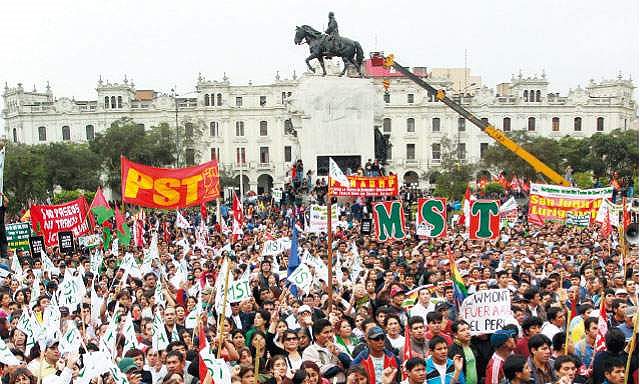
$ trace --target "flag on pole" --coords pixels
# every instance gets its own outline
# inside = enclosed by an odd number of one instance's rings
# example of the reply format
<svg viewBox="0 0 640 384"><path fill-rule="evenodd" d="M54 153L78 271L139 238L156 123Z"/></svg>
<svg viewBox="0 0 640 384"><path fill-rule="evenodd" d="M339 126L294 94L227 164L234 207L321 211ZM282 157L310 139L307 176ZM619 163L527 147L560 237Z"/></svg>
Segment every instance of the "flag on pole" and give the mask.
<svg viewBox="0 0 640 384"><path fill-rule="evenodd" d="M176 210L176 219L175 226L182 229L189 229L191 226L184 216L181 214L179 210Z"/></svg>
<svg viewBox="0 0 640 384"><path fill-rule="evenodd" d="M334 160L330 157L329 158L329 177L339 183L341 186L345 187L349 186L349 182L348 179L341 170L340 168Z"/></svg>
<svg viewBox="0 0 640 384"><path fill-rule="evenodd" d="M115 215L116 229L117 235L120 245L126 246L130 244L131 240L131 232L129 226L126 224L124 216L119 210L116 204L115 211Z"/></svg>
<svg viewBox="0 0 640 384"><path fill-rule="evenodd" d="M198 327L199 328L198 341L199 343L198 348L201 353L198 354L199 366L199 373L200 383L203 383L206 377L207 373L207 368L205 363L201 355L204 350L205 354L209 349L209 345L207 341L206 336L204 329L204 324L201 323Z"/></svg>
<svg viewBox="0 0 640 384"><path fill-rule="evenodd" d="M243 235L242 226L243 228L244 221L243 208L242 203L236 194L234 193L233 207L232 210L233 216L232 239L235 242L239 237Z"/></svg>
<svg viewBox="0 0 640 384"><path fill-rule="evenodd" d="M594 353L606 350L605 337L608 330L608 323L607 325L608 316L605 305L605 301L603 297L600 301L600 308L598 318L598 333L596 337L594 348Z"/></svg>
<svg viewBox="0 0 640 384"><path fill-rule="evenodd" d="M460 217L460 219L458 225L462 225L464 224L466 228L469 228L470 224L471 215L470 211L471 199L471 194L469 185L467 185L463 202L463 213Z"/></svg>
<svg viewBox="0 0 640 384"><path fill-rule="evenodd" d="M104 195L101 187L99 186L90 205L89 209L92 214L93 215L89 215L92 227L94 227L96 224L97 217L93 217L97 215L93 208L101 207L105 208L110 209L110 207ZM98 222L97 224L102 224L102 222Z"/></svg>
<svg viewBox="0 0 640 384"><path fill-rule="evenodd" d="M449 258L449 262L451 270L451 278L453 282L454 292L455 298L458 303L462 303L467 296L468 295L467 290L462 277L460 273L457 268L454 258L453 253L449 252L448 256Z"/></svg>

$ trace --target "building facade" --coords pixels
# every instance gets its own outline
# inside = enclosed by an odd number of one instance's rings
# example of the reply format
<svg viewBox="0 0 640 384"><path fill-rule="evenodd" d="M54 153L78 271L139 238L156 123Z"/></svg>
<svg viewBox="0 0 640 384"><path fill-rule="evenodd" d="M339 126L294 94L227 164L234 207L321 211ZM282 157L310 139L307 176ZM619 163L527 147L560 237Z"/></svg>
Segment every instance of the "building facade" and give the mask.
<svg viewBox="0 0 640 384"><path fill-rule="evenodd" d="M199 75L194 92L182 95L163 94L152 90L137 90L133 81L125 79L120 84L98 80L95 100L79 101L64 97L56 98L48 83L44 92L25 90L21 84L11 88L5 85L3 115L7 140L29 144L41 144L60 141L87 142L121 118L130 118L148 128L164 122L173 127L177 124L187 132L196 128L201 134L198 146L182 155L182 165L217 159L225 171L239 179L241 172L245 190L265 191L283 184L293 163L317 143L303 140L310 135L299 134L310 114L299 111L300 100L310 96L301 91L310 79L319 81L315 74L304 74L301 78L281 79L278 75L270 85L232 85L226 75L221 81L210 81ZM553 92L545 75L531 77L513 76L509 82L497 85L495 92L479 83L479 78L474 78L474 91L455 95L453 82L419 67L412 70L437 87L446 90L471 111L504 131L526 131L532 134L558 138L567 135L582 137L618 129L637 129L637 106L633 96L633 82L619 76L614 80L591 81L583 88L570 89L566 95ZM361 140L373 140L376 126L392 143L387 170L395 172L407 183L428 184L427 171L438 168L444 149L443 142L453 143L461 160L472 162L480 160L484 150L493 142L490 138L413 83L392 72L372 67L369 62L364 64L369 79L344 79L349 82L360 81L360 87L370 87L381 106L364 121L371 129L371 136ZM383 86L383 79L390 79L390 87L386 92ZM315 169L315 164L305 165L305 169ZM357 152L358 143L353 143L353 152ZM329 65L330 74L338 69ZM329 148L333 138L326 137Z"/></svg>

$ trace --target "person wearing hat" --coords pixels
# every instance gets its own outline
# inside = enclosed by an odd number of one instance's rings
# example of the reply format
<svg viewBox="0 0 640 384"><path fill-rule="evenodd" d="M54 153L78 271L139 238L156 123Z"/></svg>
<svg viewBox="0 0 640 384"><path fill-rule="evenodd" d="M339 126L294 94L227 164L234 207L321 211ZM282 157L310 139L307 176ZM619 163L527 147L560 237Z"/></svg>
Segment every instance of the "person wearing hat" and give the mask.
<svg viewBox="0 0 640 384"><path fill-rule="evenodd" d="M75 365L79 358L78 353L73 353L67 354L66 363L64 368L58 375L58 361L60 358L60 352L58 348L59 344L58 340L52 339L47 339L44 343L45 350L42 356L44 360L39 357L33 360L27 365L27 369L40 381L51 376L59 376L62 382L70 382L71 380L73 366ZM35 348L37 353L42 344L36 343L32 350L32 354Z"/></svg>
<svg viewBox="0 0 640 384"><path fill-rule="evenodd" d="M138 368L133 358L129 357L123 357L118 364L120 371L126 375L127 379L130 384L140 384L142 379L142 375L138 372Z"/></svg>
<svg viewBox="0 0 640 384"><path fill-rule="evenodd" d="M515 335L514 331L501 329L493 333L490 337L490 343L494 350L493 354L487 365L485 373L485 384L498 384L503 380L504 376L503 368L505 360L514 350L516 346Z"/></svg>
<svg viewBox="0 0 640 384"><path fill-rule="evenodd" d="M634 323L634 317L637 312L637 306L628 306L625 310L625 321L621 324L618 325L618 329L622 331L625 336L625 340L628 342L632 336Z"/></svg>
<svg viewBox="0 0 640 384"><path fill-rule="evenodd" d="M366 341L367 347L358 354L351 363L353 366L362 365L368 373L369 379L371 384L382 384L383 372L386 368L399 369L401 365L399 358L391 351L385 348L385 341L386 337L382 328L378 326L374 326L366 333ZM400 379L400 375L396 375L395 383L399 383Z"/></svg>

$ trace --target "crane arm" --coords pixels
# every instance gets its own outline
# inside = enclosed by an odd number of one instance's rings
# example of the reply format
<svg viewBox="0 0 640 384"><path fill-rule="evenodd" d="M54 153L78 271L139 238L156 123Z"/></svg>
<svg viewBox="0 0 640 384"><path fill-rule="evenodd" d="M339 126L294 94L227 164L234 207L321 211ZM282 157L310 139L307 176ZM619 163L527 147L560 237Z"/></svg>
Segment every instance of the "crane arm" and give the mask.
<svg viewBox="0 0 640 384"><path fill-rule="evenodd" d="M532 166L536 172L543 174L556 184L566 186L572 185L566 179L534 156L508 137L502 132L489 123L478 118L460 104L446 96L444 90L438 90L414 74L406 68L399 64L393 59L393 55L389 55L384 59L384 67L392 67L399 72L427 91L430 95L434 95L437 100L442 102L475 125L497 142Z"/></svg>

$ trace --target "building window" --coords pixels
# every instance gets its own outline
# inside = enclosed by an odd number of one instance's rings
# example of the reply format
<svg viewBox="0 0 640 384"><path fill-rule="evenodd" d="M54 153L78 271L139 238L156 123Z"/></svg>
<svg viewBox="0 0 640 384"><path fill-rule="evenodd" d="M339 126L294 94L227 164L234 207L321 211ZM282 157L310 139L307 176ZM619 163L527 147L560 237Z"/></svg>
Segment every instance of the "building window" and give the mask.
<svg viewBox="0 0 640 384"><path fill-rule="evenodd" d="M62 137L63 141L69 141L71 138L70 131L70 127L68 126L63 126L62 129Z"/></svg>
<svg viewBox="0 0 640 384"><path fill-rule="evenodd" d="M220 93L219 92L216 96L217 102L216 100L217 106L222 106L222 94ZM213 105L213 100L212 103Z"/></svg>
<svg viewBox="0 0 640 384"><path fill-rule="evenodd" d="M529 117L528 119L528 123L527 127L528 131L535 131L536 127L535 126L536 124L535 117Z"/></svg>
<svg viewBox="0 0 640 384"><path fill-rule="evenodd" d="M86 140L90 141L95 139L95 133L94 126L92 125L88 125L85 127L86 135Z"/></svg>
<svg viewBox="0 0 640 384"><path fill-rule="evenodd" d="M47 140L46 127L42 126L38 127L38 133L39 141L45 141Z"/></svg>
<svg viewBox="0 0 640 384"><path fill-rule="evenodd" d="M434 117L436 118L432 118L432 132L440 132L440 118Z"/></svg>
<svg viewBox="0 0 640 384"><path fill-rule="evenodd" d="M459 119L458 117L458 131L460 132L464 132L466 129L466 122L465 118L460 117Z"/></svg>
<svg viewBox="0 0 640 384"><path fill-rule="evenodd" d="M136 127L139 129L143 130L145 129L145 125L141 123L137 123L139 124L136 124Z"/></svg>
<svg viewBox="0 0 640 384"><path fill-rule="evenodd" d="M525 90L524 93L523 98L524 96L524 101L527 102L529 101L529 94L528 90Z"/></svg>
<svg viewBox="0 0 640 384"><path fill-rule="evenodd" d="M268 135L267 122L268 121L260 121L259 126L259 132L260 136L266 136Z"/></svg>
<svg viewBox="0 0 640 384"><path fill-rule="evenodd" d="M119 109L123 108L122 107L122 96L118 96L117 99L117 104Z"/></svg>
<svg viewBox="0 0 640 384"><path fill-rule="evenodd" d="M503 117L503 131L506 132L511 131L511 120L509 117L505 117L504 119Z"/></svg>
<svg viewBox="0 0 640 384"><path fill-rule="evenodd" d="M596 129L599 133L600 132L604 131L604 118L602 117L598 117L597 120L597 124Z"/></svg>
<svg viewBox="0 0 640 384"><path fill-rule="evenodd" d="M537 90L535 95L536 97L536 102L541 102L541 91L539 90Z"/></svg>
<svg viewBox="0 0 640 384"><path fill-rule="evenodd" d="M213 137L218 137L219 135L219 127L218 122L210 122L210 136Z"/></svg>
<svg viewBox="0 0 640 384"><path fill-rule="evenodd" d="M115 96L111 96L111 107L112 109L116 109L116 100Z"/></svg>
<svg viewBox="0 0 640 384"><path fill-rule="evenodd" d="M409 160L415 160L415 144L406 144L406 159Z"/></svg>
<svg viewBox="0 0 640 384"><path fill-rule="evenodd" d="M204 99L204 105L206 106L210 106L210 98L209 94L205 94Z"/></svg>
<svg viewBox="0 0 640 384"><path fill-rule="evenodd" d="M553 117L552 120L552 131L556 132L560 131L560 121L559 117Z"/></svg>
<svg viewBox="0 0 640 384"><path fill-rule="evenodd" d="M259 98L259 102L260 106L264 107L264 105L265 107L267 103L267 99L266 96L260 96Z"/></svg>
<svg viewBox="0 0 640 384"><path fill-rule="evenodd" d="M574 120L574 131L576 131L577 132L582 130L582 121L581 117L576 117Z"/></svg>
<svg viewBox="0 0 640 384"><path fill-rule="evenodd" d="M413 104L414 102L414 94L410 93L411 94L407 94L407 103L409 104Z"/></svg>
<svg viewBox="0 0 640 384"><path fill-rule="evenodd" d="M281 103L284 104L285 104L286 99L287 95L286 97L286 92L282 92L281 95Z"/></svg>
<svg viewBox="0 0 640 384"><path fill-rule="evenodd" d="M392 132L391 131L391 120L390 118L387 118L383 119L383 132L388 133Z"/></svg>
<svg viewBox="0 0 640 384"><path fill-rule="evenodd" d="M238 148L236 148L236 164L240 165L244 165L246 162L246 149L242 147Z"/></svg>
<svg viewBox="0 0 640 384"><path fill-rule="evenodd" d="M413 118L408 118L406 122L406 128L408 133L415 133L415 119Z"/></svg>
<svg viewBox="0 0 640 384"><path fill-rule="evenodd" d="M237 121L236 124L236 136L238 137L242 137L245 135L244 130L244 122L242 121Z"/></svg>
<svg viewBox="0 0 640 384"><path fill-rule="evenodd" d="M185 125L185 137L189 139L193 137L194 135L194 128L192 123L188 122L186 122Z"/></svg>
<svg viewBox="0 0 640 384"><path fill-rule="evenodd" d="M459 160L464 160L466 157L466 144L464 143L458 143L457 148L457 155Z"/></svg>
<svg viewBox="0 0 640 384"><path fill-rule="evenodd" d="M260 147L260 163L263 164L268 164L269 162L269 147Z"/></svg>
<svg viewBox="0 0 640 384"><path fill-rule="evenodd" d="M486 152L488 148L488 143L480 143L480 158L483 159Z"/></svg>
<svg viewBox="0 0 640 384"><path fill-rule="evenodd" d="M293 132L293 125L291 119L288 119L284 120L284 134L287 135L291 135Z"/></svg>
<svg viewBox="0 0 640 384"><path fill-rule="evenodd" d="M211 148L210 151L211 160L219 161L220 160L219 153L219 148Z"/></svg>
<svg viewBox="0 0 640 384"><path fill-rule="evenodd" d="M441 144L439 143L433 143L431 147L432 159L435 160L440 160L441 158Z"/></svg>
<svg viewBox="0 0 640 384"><path fill-rule="evenodd" d="M16 143L17 143L17 129L15 128L12 129L13 142Z"/></svg>
<svg viewBox="0 0 640 384"><path fill-rule="evenodd" d="M390 94L389 92L385 92L383 96L383 99L385 103L389 104L390 102Z"/></svg>
<svg viewBox="0 0 640 384"><path fill-rule="evenodd" d="M284 149L284 161L287 162L291 162L292 160L292 147L290 146L285 146Z"/></svg>
<svg viewBox="0 0 640 384"><path fill-rule="evenodd" d="M109 101L109 97L107 96L105 96L104 101L104 107L105 109L109 109L110 102Z"/></svg>
<svg viewBox="0 0 640 384"><path fill-rule="evenodd" d="M186 164L189 165L194 165L195 163L195 150L192 148L187 148L185 151Z"/></svg>
<svg viewBox="0 0 640 384"><path fill-rule="evenodd" d="M236 97L236 104L234 104L238 107L241 107L243 105L243 101L242 97Z"/></svg>

